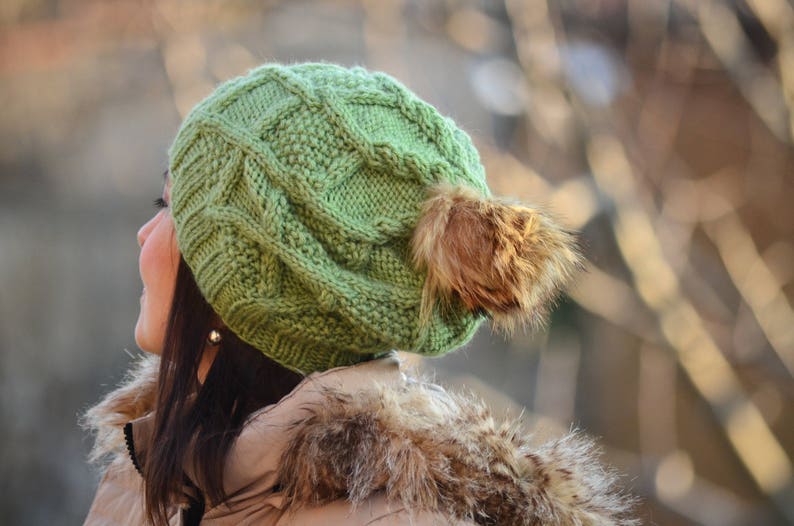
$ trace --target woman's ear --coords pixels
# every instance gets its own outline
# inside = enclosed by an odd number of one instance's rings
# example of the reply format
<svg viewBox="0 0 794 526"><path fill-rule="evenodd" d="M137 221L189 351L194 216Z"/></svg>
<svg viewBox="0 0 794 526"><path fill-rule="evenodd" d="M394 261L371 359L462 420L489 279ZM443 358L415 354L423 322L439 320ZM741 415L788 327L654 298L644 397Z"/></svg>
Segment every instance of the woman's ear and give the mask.
<svg viewBox="0 0 794 526"><path fill-rule="evenodd" d="M423 292L421 312L423 322L427 322L436 303L447 304L456 297L472 312L484 312L491 317L495 328L511 332L518 323L542 324L550 307L560 290L582 266L582 260L573 235L557 225L544 213L520 204L485 197L473 188L442 183L432 188L430 196L425 203L412 240L413 259L416 267L428 272Z"/></svg>

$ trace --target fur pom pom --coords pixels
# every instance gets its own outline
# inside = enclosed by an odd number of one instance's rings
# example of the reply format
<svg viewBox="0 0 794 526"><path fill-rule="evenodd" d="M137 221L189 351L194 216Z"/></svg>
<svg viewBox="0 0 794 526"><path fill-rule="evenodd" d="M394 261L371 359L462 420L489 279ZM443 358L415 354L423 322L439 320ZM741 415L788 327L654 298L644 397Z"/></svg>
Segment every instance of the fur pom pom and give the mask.
<svg viewBox="0 0 794 526"><path fill-rule="evenodd" d="M448 304L452 296L457 296L471 312L487 312L496 328L511 332L518 323L542 324L549 308L559 291L583 264L573 235L559 227L548 217L539 211L519 204L481 196L475 189L443 183L433 187L413 235L412 244L414 264L427 272L421 307L422 320L427 321L436 302Z"/></svg>

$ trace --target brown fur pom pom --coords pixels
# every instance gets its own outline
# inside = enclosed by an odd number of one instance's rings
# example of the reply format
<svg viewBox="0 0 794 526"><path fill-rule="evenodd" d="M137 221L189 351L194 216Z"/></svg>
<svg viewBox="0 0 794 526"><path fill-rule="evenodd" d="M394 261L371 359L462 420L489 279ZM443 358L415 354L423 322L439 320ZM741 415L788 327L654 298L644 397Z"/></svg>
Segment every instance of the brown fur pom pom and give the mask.
<svg viewBox="0 0 794 526"><path fill-rule="evenodd" d="M520 323L542 324L552 301L582 263L573 235L567 232L538 210L515 203L484 197L472 188L441 183L432 189L414 233L412 241L414 263L418 268L427 270L421 309L423 322L429 318L437 300L446 305L455 294L471 312L485 311L491 316L495 327L510 332Z"/></svg>

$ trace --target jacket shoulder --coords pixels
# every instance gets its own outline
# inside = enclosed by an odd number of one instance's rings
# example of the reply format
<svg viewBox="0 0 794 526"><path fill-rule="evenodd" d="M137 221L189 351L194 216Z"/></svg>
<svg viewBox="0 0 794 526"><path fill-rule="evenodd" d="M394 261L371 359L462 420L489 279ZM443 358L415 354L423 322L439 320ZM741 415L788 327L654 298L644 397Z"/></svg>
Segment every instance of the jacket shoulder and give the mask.
<svg viewBox="0 0 794 526"><path fill-rule="evenodd" d="M288 508L317 506L343 500L362 506L376 493L412 512L430 511L452 520L473 521L482 519L495 524L580 524L629 526L637 523L630 516L633 501L619 490L616 476L602 466L593 442L576 433L542 444L535 444L516 421L496 422L485 404L472 396L450 393L435 384L410 379L400 384L372 385L356 393L327 390L323 403L314 405L308 415L294 424L292 437L285 448L278 471Z"/></svg>

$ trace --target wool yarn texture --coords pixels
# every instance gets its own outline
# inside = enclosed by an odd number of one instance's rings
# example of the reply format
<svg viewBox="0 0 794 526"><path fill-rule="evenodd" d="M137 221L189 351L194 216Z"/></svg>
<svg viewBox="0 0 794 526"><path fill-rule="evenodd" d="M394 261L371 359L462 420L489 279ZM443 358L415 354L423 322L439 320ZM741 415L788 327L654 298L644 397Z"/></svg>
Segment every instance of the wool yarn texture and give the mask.
<svg viewBox="0 0 794 526"><path fill-rule="evenodd" d="M179 249L205 298L232 331L281 365L304 374L368 360L394 348L434 357L467 343L484 317L457 303L436 307L422 324L419 313L426 273L411 264L410 239L430 187L444 182L468 186L489 197L483 166L467 134L389 75L328 64L262 65L244 76L225 82L188 113L170 149L171 204Z"/></svg>

